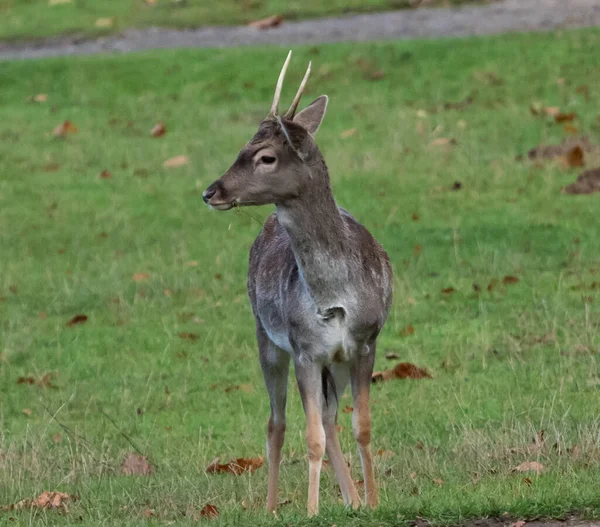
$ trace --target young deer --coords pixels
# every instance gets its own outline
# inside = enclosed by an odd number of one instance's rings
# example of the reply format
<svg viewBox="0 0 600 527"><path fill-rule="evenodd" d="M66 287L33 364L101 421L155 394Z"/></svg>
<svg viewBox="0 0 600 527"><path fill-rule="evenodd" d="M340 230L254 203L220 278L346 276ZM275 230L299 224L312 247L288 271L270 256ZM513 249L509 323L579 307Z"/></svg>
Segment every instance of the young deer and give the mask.
<svg viewBox="0 0 600 527"><path fill-rule="evenodd" d="M340 448L336 428L338 400L350 380L354 403L352 429L357 442L363 471L366 503L373 508L379 503L370 447L371 425L369 394L376 347L376 339L386 320L392 299L392 272L387 254L370 233L347 212L336 205L331 190L327 167L314 139L326 111L328 97L323 95L297 114L297 108L310 72L310 64L289 110L281 117L277 110L285 73L292 55L290 50L279 77L270 113L261 123L257 133L239 154L235 162L222 177L209 186L203 194L204 201L216 210L228 210L235 206L275 204L277 211L265 221L262 231L250 249L248 291L255 319L260 361L270 401L271 413L268 422L267 456L269 464L267 506L268 511L276 510L279 468L286 424L285 413L289 363L293 358L296 377L306 417L306 436L309 458L308 514L318 514L320 471L325 450L334 468L346 506L359 507L359 497Z"/></svg>

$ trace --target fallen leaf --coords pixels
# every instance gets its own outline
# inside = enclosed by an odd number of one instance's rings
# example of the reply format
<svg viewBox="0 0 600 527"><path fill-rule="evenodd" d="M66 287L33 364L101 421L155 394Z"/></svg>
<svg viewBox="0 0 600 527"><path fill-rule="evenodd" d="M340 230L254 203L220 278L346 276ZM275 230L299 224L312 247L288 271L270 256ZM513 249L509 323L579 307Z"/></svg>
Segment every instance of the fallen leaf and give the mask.
<svg viewBox="0 0 600 527"><path fill-rule="evenodd" d="M124 459L121 465L121 473L126 476L139 475L152 475L154 472L154 467L148 462L147 457L131 451Z"/></svg>
<svg viewBox="0 0 600 527"><path fill-rule="evenodd" d="M109 28L113 27L115 21L114 17L107 17L105 18L98 18L95 22L95 26L99 28Z"/></svg>
<svg viewBox="0 0 600 527"><path fill-rule="evenodd" d="M411 217L413 221L419 221L420 217L420 216L417 212L413 212Z"/></svg>
<svg viewBox="0 0 600 527"><path fill-rule="evenodd" d="M395 456L395 453L392 451L391 450L379 449L377 452L377 456L384 457L382 456L390 457Z"/></svg>
<svg viewBox="0 0 600 527"><path fill-rule="evenodd" d="M236 475L240 475L245 472L253 472L263 466L264 462L264 456L260 456L256 458L238 458L225 464L218 464L219 458L217 458L207 466L205 471L208 473L227 473Z"/></svg>
<svg viewBox="0 0 600 527"><path fill-rule="evenodd" d="M413 254L416 256L420 256L418 255L422 254L422 246L420 245L415 245L413 249Z"/></svg>
<svg viewBox="0 0 600 527"><path fill-rule="evenodd" d="M512 276L508 275L510 276L505 276L503 279L503 284L507 285L511 284L515 284L519 282L520 281L518 277Z"/></svg>
<svg viewBox="0 0 600 527"><path fill-rule="evenodd" d="M409 324L410 325L405 326L399 333L401 336L409 336L414 334L415 332L415 330L413 326Z"/></svg>
<svg viewBox="0 0 600 527"><path fill-rule="evenodd" d="M57 433L52 436L52 438L53 442L57 444L58 444L62 442L62 437L60 433Z"/></svg>
<svg viewBox="0 0 600 527"><path fill-rule="evenodd" d="M63 4L67 4L72 3L73 0L49 0L48 4L50 5L48 6L54 6Z"/></svg>
<svg viewBox="0 0 600 527"><path fill-rule="evenodd" d="M31 376L27 377L18 377L17 384L35 385L42 388L56 388L51 381L55 374L53 373L46 373L40 378L35 378Z"/></svg>
<svg viewBox="0 0 600 527"><path fill-rule="evenodd" d="M554 117L560 114L560 108L558 107L547 107L543 109L544 113L549 116L554 116Z"/></svg>
<svg viewBox="0 0 600 527"><path fill-rule="evenodd" d="M563 128L566 132L573 134L576 134L580 131L574 126L569 124L565 124Z"/></svg>
<svg viewBox="0 0 600 527"><path fill-rule="evenodd" d="M182 332L178 333L178 335L181 339L186 340L194 341L198 339L198 335L194 333L188 332Z"/></svg>
<svg viewBox="0 0 600 527"><path fill-rule="evenodd" d="M442 293L446 295L450 295L454 293L456 290L452 287L446 287L441 290Z"/></svg>
<svg viewBox="0 0 600 527"><path fill-rule="evenodd" d="M392 369L385 370L382 372L374 372L372 375L372 382L375 383L395 379L404 379L408 378L413 379L432 378L432 377L427 370L418 367L410 363L402 362L404 363L399 363Z"/></svg>
<svg viewBox="0 0 600 527"><path fill-rule="evenodd" d="M498 280L496 279L492 279L489 283L487 287L487 291L490 292L492 292L495 288L498 283Z"/></svg>
<svg viewBox="0 0 600 527"><path fill-rule="evenodd" d="M344 131L340 134L340 138L345 139L352 136L353 135L357 132L357 129L355 128L351 128L349 129Z"/></svg>
<svg viewBox="0 0 600 527"><path fill-rule="evenodd" d="M42 93L34 95L31 99L32 101L38 103L42 103L47 101L47 94Z"/></svg>
<svg viewBox="0 0 600 527"><path fill-rule="evenodd" d="M443 108L447 110L453 109L458 110L462 110L469 106L469 105L473 103L474 99L474 95L469 95L469 96L464 99L464 100L454 103L444 103Z"/></svg>
<svg viewBox="0 0 600 527"><path fill-rule="evenodd" d="M60 168L60 164L56 163L48 163L43 167L45 172L55 172L59 170Z"/></svg>
<svg viewBox="0 0 600 527"><path fill-rule="evenodd" d="M578 117L576 113L572 112L568 113L557 113L555 116L554 114L555 122L559 123L568 122L574 121L573 120Z"/></svg>
<svg viewBox="0 0 600 527"><path fill-rule="evenodd" d="M570 194L590 194L596 192L600 192L600 166L599 168L588 170L579 175L576 182L569 184L564 190L565 193Z"/></svg>
<svg viewBox="0 0 600 527"><path fill-rule="evenodd" d="M578 145L568 151L563 158L563 165L567 168L577 167L584 166L584 152L582 148Z"/></svg>
<svg viewBox="0 0 600 527"><path fill-rule="evenodd" d="M189 160L189 157L185 155L178 155L167 160L163 163L163 167L168 168L174 168L183 166L188 164Z"/></svg>
<svg viewBox="0 0 600 527"><path fill-rule="evenodd" d="M259 30L264 30L277 27L283 22L284 18L280 15L273 15L268 17L254 21L249 23L248 26Z"/></svg>
<svg viewBox="0 0 600 527"><path fill-rule="evenodd" d="M28 408L23 409L22 411L25 415L30 416L32 415L32 410Z"/></svg>
<svg viewBox="0 0 600 527"><path fill-rule="evenodd" d="M51 492L45 491L36 498L32 499L24 499L15 504L9 505L2 508L5 511L11 511L35 508L46 509L62 509L67 512L67 501L76 501L76 497L63 492L55 491Z"/></svg>
<svg viewBox="0 0 600 527"><path fill-rule="evenodd" d="M417 473L413 471L413 472L410 473L409 476L411 480L415 481L417 477Z"/></svg>
<svg viewBox="0 0 600 527"><path fill-rule="evenodd" d="M388 360L393 360L398 359L400 358L399 354L398 354L394 352L389 352L385 354L385 358Z"/></svg>
<svg viewBox="0 0 600 527"><path fill-rule="evenodd" d="M441 137L433 140L431 143L432 146L436 146L455 145L457 141L453 138L449 138Z"/></svg>
<svg viewBox="0 0 600 527"><path fill-rule="evenodd" d="M352 413L353 411L353 407L349 406L347 406L341 411L344 413Z"/></svg>
<svg viewBox="0 0 600 527"><path fill-rule="evenodd" d="M184 264L187 267L195 267L199 265L199 262L195 260L191 260L193 261L189 261Z"/></svg>
<svg viewBox="0 0 600 527"><path fill-rule="evenodd" d="M584 153L600 152L600 145L591 142L587 136L580 136L578 137L568 137L562 140L560 144L550 145L539 145L529 150L527 157L532 160L547 160L556 158L561 156L565 156L569 151L576 147L580 147Z"/></svg>
<svg viewBox="0 0 600 527"><path fill-rule="evenodd" d="M526 476L523 480L523 481L526 485L530 486L532 485L532 481L531 478L527 477Z"/></svg>
<svg viewBox="0 0 600 527"><path fill-rule="evenodd" d="M75 325L81 324L85 323L88 319L87 315L82 314L78 314L73 317L67 324L68 327L72 327Z"/></svg>
<svg viewBox="0 0 600 527"><path fill-rule="evenodd" d="M200 514L200 516L204 517L213 518L218 517L219 513L219 512L216 506L212 504L207 504L201 509Z"/></svg>
<svg viewBox="0 0 600 527"><path fill-rule="evenodd" d="M520 520L511 524L510 527L523 527L526 523L525 521L521 520Z"/></svg>
<svg viewBox="0 0 600 527"><path fill-rule="evenodd" d="M451 190L456 191L461 190L463 186L461 182L459 181L455 181L452 187L451 186Z"/></svg>
<svg viewBox="0 0 600 527"><path fill-rule="evenodd" d="M149 274L144 272L139 272L141 273L134 273L133 276L133 280L136 282L140 282L147 281L149 278Z"/></svg>
<svg viewBox="0 0 600 527"><path fill-rule="evenodd" d="M156 516L155 512L154 510L149 508L150 507L146 507L142 513L144 517L148 519Z"/></svg>
<svg viewBox="0 0 600 527"><path fill-rule="evenodd" d="M156 138L159 137L163 136L166 132L166 128L163 122L162 121L158 123L151 129L151 136Z"/></svg>
<svg viewBox="0 0 600 527"><path fill-rule="evenodd" d="M55 137L63 137L69 134L77 133L78 129L71 121L65 120L64 122L56 126L52 132Z"/></svg>
<svg viewBox="0 0 600 527"><path fill-rule="evenodd" d="M111 178L111 174L108 170L104 169L100 174L99 177L103 179L107 179Z"/></svg>
<svg viewBox="0 0 600 527"><path fill-rule="evenodd" d="M438 478L433 478L433 480L432 480L436 485L441 486L445 483L444 482L442 479Z"/></svg>
<svg viewBox="0 0 600 527"><path fill-rule="evenodd" d="M511 470L514 472L535 472L539 474L545 469L544 465L538 462L534 461L524 462Z"/></svg>

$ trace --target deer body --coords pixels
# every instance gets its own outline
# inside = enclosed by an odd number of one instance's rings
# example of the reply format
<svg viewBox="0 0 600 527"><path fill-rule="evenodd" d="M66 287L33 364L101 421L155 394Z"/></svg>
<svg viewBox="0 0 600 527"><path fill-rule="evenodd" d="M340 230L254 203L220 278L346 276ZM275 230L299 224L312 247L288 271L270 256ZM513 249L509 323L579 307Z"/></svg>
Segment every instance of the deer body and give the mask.
<svg viewBox="0 0 600 527"><path fill-rule="evenodd" d="M378 503L370 449L371 417L368 403L377 337L386 320L392 300L392 270L387 255L371 234L346 211L338 207L332 195L327 167L313 138L325 113L327 98L322 96L296 116L295 111L308 75L308 71L289 111L282 118L277 113L278 99L289 55L278 83L271 113L228 171L204 192L204 200L215 209L226 210L233 206L274 203L277 211L267 219L250 252L248 291L255 319L260 361L270 399L271 413L268 423L267 454L269 465L267 509L273 511L277 508L277 486L285 428L285 409L290 359L293 363L307 421L306 434L309 457L308 513L317 514L320 472L325 451L333 465L346 505L359 506L359 498L340 447L336 429L338 399L350 381L354 401L353 430L359 449L365 485L365 500L370 507Z"/></svg>

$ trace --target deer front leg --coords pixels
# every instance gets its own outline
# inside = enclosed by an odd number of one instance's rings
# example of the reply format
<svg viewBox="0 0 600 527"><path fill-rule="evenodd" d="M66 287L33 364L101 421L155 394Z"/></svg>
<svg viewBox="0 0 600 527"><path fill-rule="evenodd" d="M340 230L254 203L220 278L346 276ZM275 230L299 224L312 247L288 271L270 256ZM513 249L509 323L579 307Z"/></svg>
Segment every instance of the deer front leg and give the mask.
<svg viewBox="0 0 600 527"><path fill-rule="evenodd" d="M267 502L266 507L268 512L276 511L278 503L278 489L279 469L281 461L281 453L284 442L286 423L285 414L290 355L270 342L263 330L259 329L257 333L260 355L260 361L270 401L271 414L268 421L267 436L268 479Z"/></svg>
<svg viewBox="0 0 600 527"><path fill-rule="evenodd" d="M308 509L308 516L318 515L320 475L326 443L325 432L322 421L323 390L321 376L323 367L317 363L301 364L298 361L295 365L295 371L303 405L306 417L306 438L308 450L309 462Z"/></svg>
<svg viewBox="0 0 600 527"><path fill-rule="evenodd" d="M371 417L369 403L370 388L375 355L375 342L369 345L369 352L359 355L351 368L351 385L354 402L352 421L353 433L358 445L362 468L364 481L366 505L374 509L379 504L378 492L374 477L373 463L370 446L371 436Z"/></svg>

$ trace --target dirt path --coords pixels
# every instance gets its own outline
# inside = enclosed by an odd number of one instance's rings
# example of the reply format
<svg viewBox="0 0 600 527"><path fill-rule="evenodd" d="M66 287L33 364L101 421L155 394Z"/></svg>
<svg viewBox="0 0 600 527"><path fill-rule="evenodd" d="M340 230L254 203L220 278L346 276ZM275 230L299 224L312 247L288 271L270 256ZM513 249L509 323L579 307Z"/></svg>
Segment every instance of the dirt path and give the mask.
<svg viewBox="0 0 600 527"><path fill-rule="evenodd" d="M561 28L600 26L600 0L501 0L484 6L467 6L459 8L427 8L283 23L280 27L262 31L247 27L209 27L191 30L174 30L154 28L139 30L128 30L119 35L91 41L83 41L68 37L36 42L14 44L0 43L0 59L23 59L55 56L134 51L165 48L224 47L265 44L290 45L308 43L449 37L490 34L517 31L544 31Z"/></svg>

